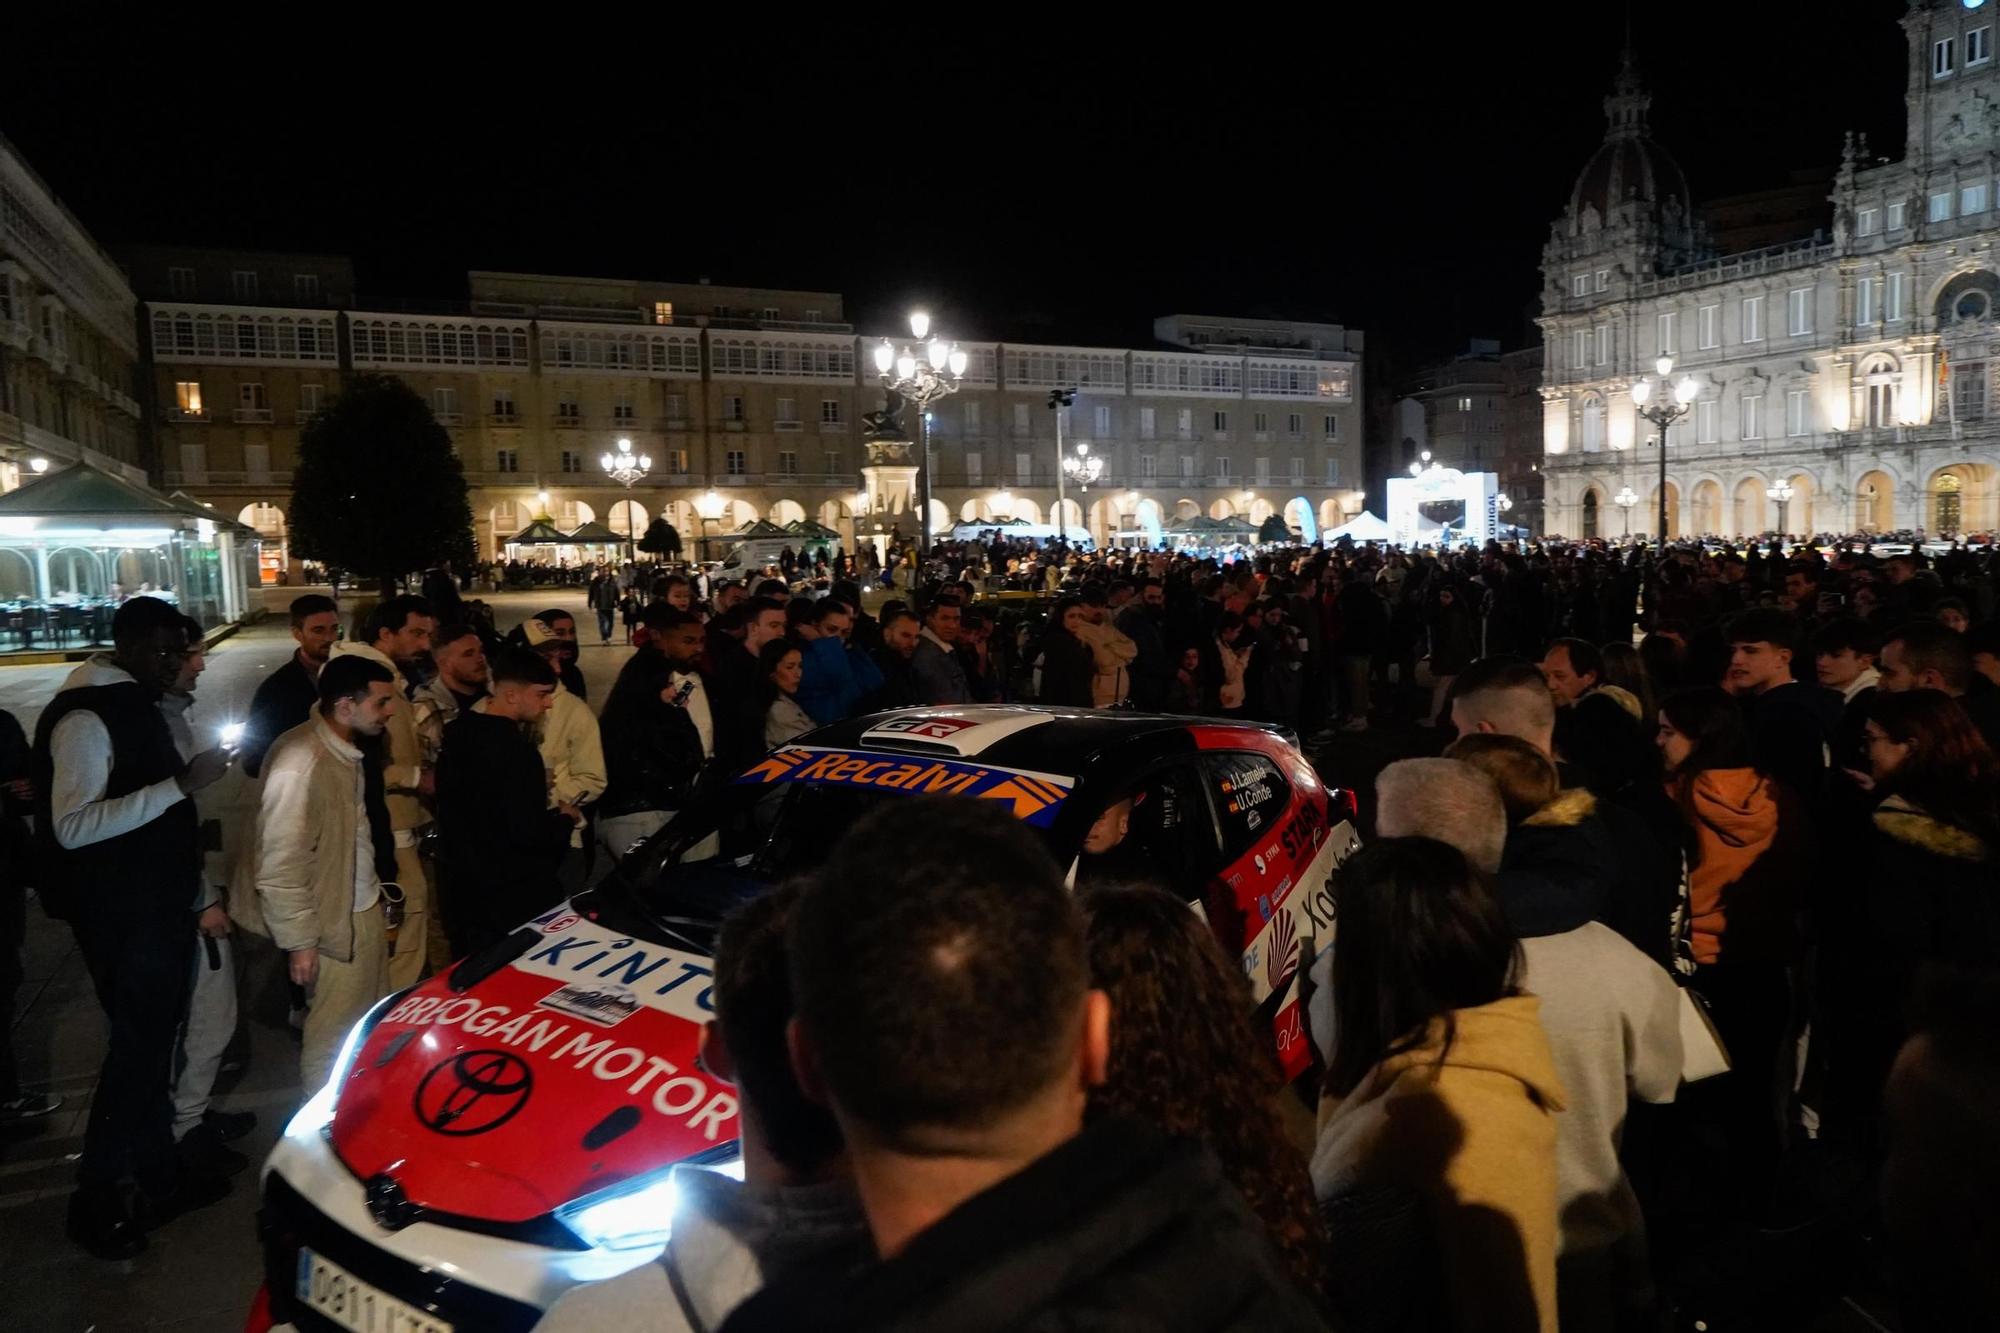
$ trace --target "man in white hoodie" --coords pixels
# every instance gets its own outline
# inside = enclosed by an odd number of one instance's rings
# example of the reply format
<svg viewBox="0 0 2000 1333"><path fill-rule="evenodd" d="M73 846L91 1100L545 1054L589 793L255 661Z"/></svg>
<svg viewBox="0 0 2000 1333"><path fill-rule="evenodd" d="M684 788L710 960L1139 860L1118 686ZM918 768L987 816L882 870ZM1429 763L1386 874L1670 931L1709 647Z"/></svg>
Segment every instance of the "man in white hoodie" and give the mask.
<svg viewBox="0 0 2000 1333"><path fill-rule="evenodd" d="M254 1111L219 1111L209 1106L214 1083L238 1021L237 977L231 944L232 924L223 897L229 878L222 840L222 787L220 783L193 795L201 826L203 865L200 887L193 904L198 942L191 992L175 1068L173 1133L183 1156L230 1175L248 1166L248 1157L226 1145L255 1128ZM173 685L158 702L181 756L190 761L201 749L188 716L198 681L205 669L205 641L200 623L185 618L191 651Z"/></svg>
<svg viewBox="0 0 2000 1333"><path fill-rule="evenodd" d="M1643 1215L1618 1155L1629 1097L1658 1104L1674 1100L1682 1062L1677 989L1664 970L1607 926L1593 920L1566 932L1522 937L1523 990L1540 998L1540 1017L1566 1097L1565 1112L1556 1118L1558 1206L1557 1303L1564 1332L1602 1333L1644 1325L1656 1299L1648 1267ZM1457 847L1485 873L1495 874L1508 833L1508 802L1523 785L1538 787L1526 802L1554 806L1558 783L1553 764L1541 751L1519 738L1486 735L1483 748L1504 751L1503 762L1474 764L1450 758L1408 760L1389 765L1378 778L1378 831L1382 837L1427 836ZM1528 775L1523 784L1491 776L1497 767Z"/></svg>
<svg viewBox="0 0 2000 1333"><path fill-rule="evenodd" d="M329 661L356 655L390 670L394 695L403 705L388 715L386 752L381 754L383 789L395 850L396 884L401 892L400 924L393 931L388 977L392 991L413 985L422 977L425 964L430 893L419 851L422 832L433 818L425 800L434 792L434 770L427 768L415 710L409 704L410 687L406 669L429 651L435 620L430 603L420 597L405 595L386 599L360 621L357 638L335 644Z"/></svg>
<svg viewBox="0 0 2000 1333"><path fill-rule="evenodd" d="M684 1333L719 1329L735 1306L792 1269L864 1262L873 1256L871 1242L846 1160L841 1134L828 1109L803 1095L788 1060L786 1030L794 1012L784 930L797 890L783 888L752 901L725 921L716 945L712 996L716 1015L703 1032L702 1067L738 1086L742 1183L707 1169L675 1168L677 1198L667 1250L656 1260L608 1281L572 1289L537 1324L535 1333Z"/></svg>

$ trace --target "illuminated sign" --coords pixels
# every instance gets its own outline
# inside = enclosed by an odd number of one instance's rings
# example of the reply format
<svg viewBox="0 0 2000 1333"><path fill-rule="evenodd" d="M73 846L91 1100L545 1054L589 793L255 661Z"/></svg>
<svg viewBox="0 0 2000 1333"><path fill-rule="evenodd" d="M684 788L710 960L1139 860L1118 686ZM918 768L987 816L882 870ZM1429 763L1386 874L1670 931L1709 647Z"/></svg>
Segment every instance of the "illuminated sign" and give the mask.
<svg viewBox="0 0 2000 1333"><path fill-rule="evenodd" d="M918 759L874 753L792 746L766 757L734 780L739 784L767 784L795 782L861 787L903 794L936 794L1011 801L1013 816L1039 828L1051 824L1073 785L1073 779L1053 775L1031 774L955 760Z"/></svg>

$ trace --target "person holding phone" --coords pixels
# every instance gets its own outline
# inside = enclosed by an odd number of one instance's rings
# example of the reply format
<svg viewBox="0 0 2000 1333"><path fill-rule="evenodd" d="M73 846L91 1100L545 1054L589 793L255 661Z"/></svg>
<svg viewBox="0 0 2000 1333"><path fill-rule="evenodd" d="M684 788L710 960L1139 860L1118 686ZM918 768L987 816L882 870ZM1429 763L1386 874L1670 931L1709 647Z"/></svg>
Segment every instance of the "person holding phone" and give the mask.
<svg viewBox="0 0 2000 1333"><path fill-rule="evenodd" d="M66 1226L71 1240L96 1257L127 1260L146 1248L146 1229L173 1215L215 1202L228 1193L228 1179L178 1155L172 1132L172 1062L197 948L189 911L202 877L200 818L191 796L223 777L231 760L218 748L183 757L157 704L198 649L179 610L161 599L141 596L127 600L113 617L113 651L96 655L74 670L37 721L32 773L44 906L71 924L107 1018L108 1046L86 1133Z"/></svg>
<svg viewBox="0 0 2000 1333"><path fill-rule="evenodd" d="M202 841L202 875L193 903L198 941L186 1019L183 1025L173 1090L174 1115L173 1132L182 1157L224 1174L235 1174L250 1165L248 1157L227 1145L255 1128L255 1113L217 1110L210 1106L214 1083L239 1018L236 972L231 942L233 926L223 898L229 871L222 847L218 786L194 794ZM197 683L206 668L203 627L191 618L182 617L191 649L174 683L158 701L180 753L190 761L199 749L189 718ZM242 733L242 723L222 727L222 749L233 757Z"/></svg>

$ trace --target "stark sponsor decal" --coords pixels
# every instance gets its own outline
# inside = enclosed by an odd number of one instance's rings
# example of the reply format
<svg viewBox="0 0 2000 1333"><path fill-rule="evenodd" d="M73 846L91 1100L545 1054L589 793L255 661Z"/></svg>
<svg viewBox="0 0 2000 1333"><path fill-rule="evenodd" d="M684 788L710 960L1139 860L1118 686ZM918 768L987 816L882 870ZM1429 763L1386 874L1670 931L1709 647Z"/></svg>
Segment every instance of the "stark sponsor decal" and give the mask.
<svg viewBox="0 0 2000 1333"><path fill-rule="evenodd" d="M877 753L795 746L770 755L734 780L739 784L798 782L861 787L910 794L940 794L1009 801L1015 817L1040 828L1051 824L1074 783L1072 778L995 768L957 760L886 757Z"/></svg>
<svg viewBox="0 0 2000 1333"><path fill-rule="evenodd" d="M613 1027L636 1013L641 1006L635 994L625 987L613 984L586 986L570 983L536 1002L539 1007L569 1014L601 1027Z"/></svg>
<svg viewBox="0 0 2000 1333"><path fill-rule="evenodd" d="M622 1086L625 1094L649 1106L657 1114L701 1131L709 1141L732 1137L737 1105L734 1095L635 1045L615 1045L616 1040L536 1008L522 1011L468 997L428 996L408 998L383 1017L383 1024L450 1026L492 1044L479 1050L457 1054L428 1072L418 1090L415 1109L420 1121L441 1133L470 1134L494 1128L520 1108L508 1099L524 1102L534 1079L526 1056Z"/></svg>

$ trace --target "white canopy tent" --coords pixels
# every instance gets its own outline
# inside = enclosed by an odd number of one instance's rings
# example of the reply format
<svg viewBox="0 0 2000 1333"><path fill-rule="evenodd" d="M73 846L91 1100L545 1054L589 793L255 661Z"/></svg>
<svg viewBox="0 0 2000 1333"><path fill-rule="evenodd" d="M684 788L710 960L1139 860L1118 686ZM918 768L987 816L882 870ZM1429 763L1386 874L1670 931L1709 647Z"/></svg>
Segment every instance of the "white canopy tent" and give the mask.
<svg viewBox="0 0 2000 1333"><path fill-rule="evenodd" d="M1391 540L1393 535L1389 525L1382 519L1369 512L1365 511L1340 527L1323 533L1321 540L1328 545L1345 538L1358 542L1385 542Z"/></svg>

